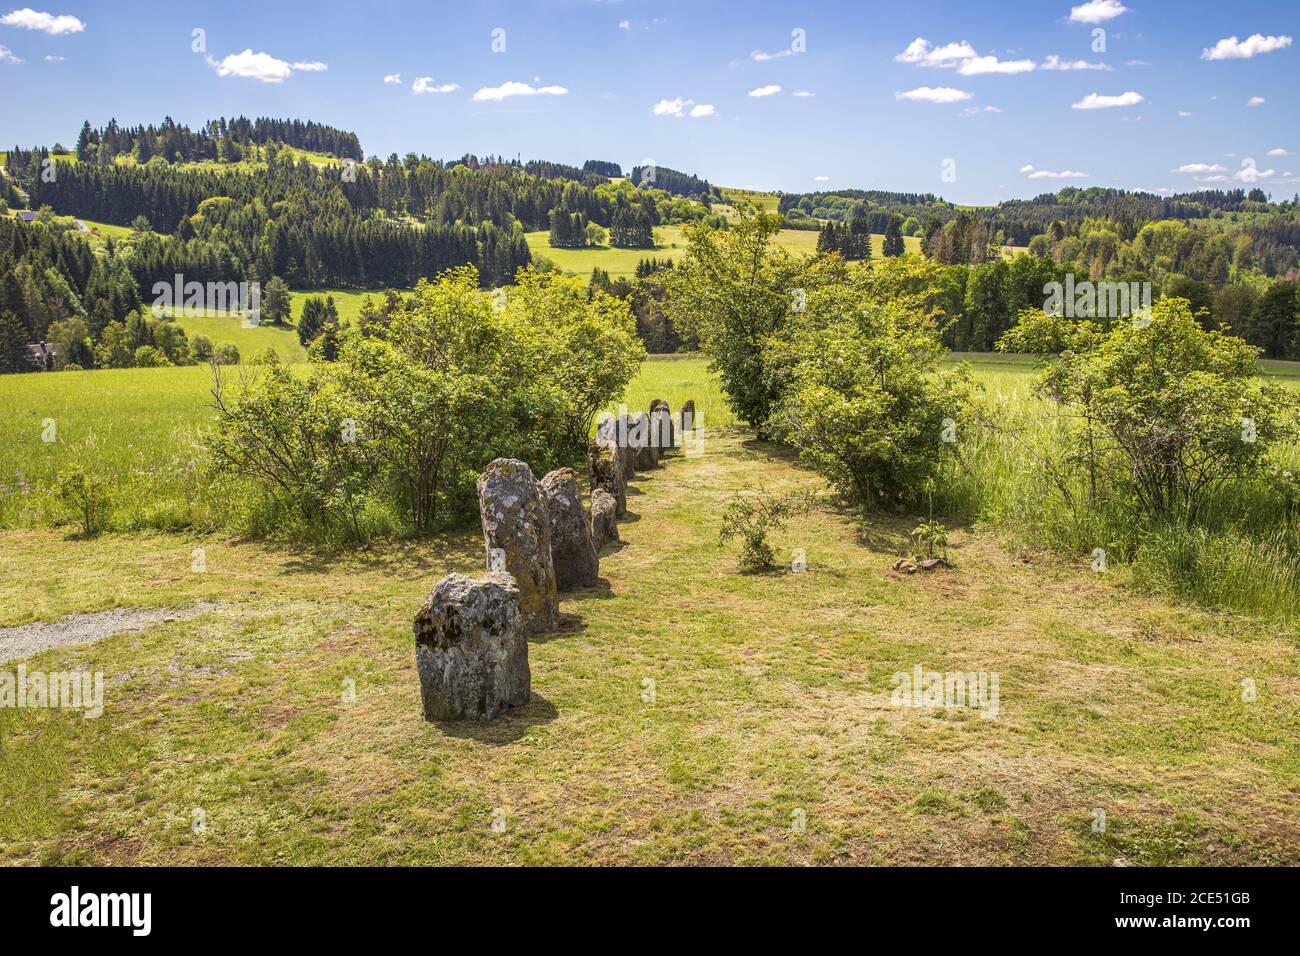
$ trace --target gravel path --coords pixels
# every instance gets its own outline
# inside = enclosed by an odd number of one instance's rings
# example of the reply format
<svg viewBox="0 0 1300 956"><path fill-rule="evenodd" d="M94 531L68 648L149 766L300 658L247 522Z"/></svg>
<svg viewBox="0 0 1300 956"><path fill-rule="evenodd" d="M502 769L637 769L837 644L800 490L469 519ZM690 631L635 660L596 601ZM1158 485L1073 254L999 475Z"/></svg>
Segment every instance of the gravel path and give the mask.
<svg viewBox="0 0 1300 956"><path fill-rule="evenodd" d="M190 619L217 609L220 604L201 602L184 609L165 608L137 609L118 608L100 612L71 615L53 623L39 622L21 626L0 629L0 662L26 657L54 647L67 645L92 643L122 632L137 631L159 623Z"/></svg>

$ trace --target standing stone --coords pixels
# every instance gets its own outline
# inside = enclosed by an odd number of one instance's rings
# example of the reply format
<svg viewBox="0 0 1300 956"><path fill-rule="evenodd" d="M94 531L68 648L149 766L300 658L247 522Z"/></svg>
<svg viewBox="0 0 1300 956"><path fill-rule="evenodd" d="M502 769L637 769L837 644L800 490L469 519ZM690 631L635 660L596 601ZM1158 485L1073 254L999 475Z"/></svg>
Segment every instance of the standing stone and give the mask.
<svg viewBox="0 0 1300 956"><path fill-rule="evenodd" d="M679 428L684 431L692 431L696 426L694 421L696 414L694 400L688 400L682 405L679 417Z"/></svg>
<svg viewBox="0 0 1300 956"><path fill-rule="evenodd" d="M426 721L491 720L508 707L524 706L530 699L530 669L518 588L510 574L495 572L477 580L453 572L434 587L415 618L416 660Z"/></svg>
<svg viewBox="0 0 1300 956"><path fill-rule="evenodd" d="M608 443L598 441L589 443L588 452L588 460L592 489L602 489L616 501L617 516L626 515L626 487L623 475L621 456L617 447Z"/></svg>
<svg viewBox="0 0 1300 956"><path fill-rule="evenodd" d="M674 427L669 406L665 400L655 399L650 402L651 434L652 443L661 457L669 453L674 446Z"/></svg>
<svg viewBox="0 0 1300 956"><path fill-rule="evenodd" d="M658 463L659 451L653 444L651 438L651 419L649 414L642 413L634 419L634 425L630 432L631 441L635 450L634 465L637 470L647 470L656 467Z"/></svg>
<svg viewBox="0 0 1300 956"><path fill-rule="evenodd" d="M598 554L607 543L619 540L617 521L617 502L604 488L594 486L591 496L592 545Z"/></svg>
<svg viewBox="0 0 1300 956"><path fill-rule="evenodd" d="M570 469L564 468L550 472L542 480L539 486L548 507L551 530L551 549L557 589L565 592L596 585L598 578L598 559L583 506L577 475Z"/></svg>
<svg viewBox="0 0 1300 956"><path fill-rule="evenodd" d="M540 633L554 628L557 622L557 592L551 552L551 531L547 506L528 464L519 460L499 458L491 463L476 483L489 570L503 570L514 576L519 592L524 625L528 633ZM501 552L498 560L494 559L494 551Z"/></svg>
<svg viewBox="0 0 1300 956"><path fill-rule="evenodd" d="M611 430L620 458L624 484L636 477L636 470L635 463L636 451L633 445L633 428L636 420L634 416L624 415L614 420L616 426Z"/></svg>

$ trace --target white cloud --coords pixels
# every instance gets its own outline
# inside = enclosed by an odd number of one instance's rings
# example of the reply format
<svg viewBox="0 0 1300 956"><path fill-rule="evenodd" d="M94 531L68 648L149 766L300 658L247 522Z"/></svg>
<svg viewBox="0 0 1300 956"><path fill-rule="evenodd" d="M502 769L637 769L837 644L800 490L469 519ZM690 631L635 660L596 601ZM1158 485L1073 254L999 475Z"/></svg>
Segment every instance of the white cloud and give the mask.
<svg viewBox="0 0 1300 956"><path fill-rule="evenodd" d="M1226 168L1219 164L1193 163L1188 163L1180 166L1170 171L1177 173L1191 173L1224 172Z"/></svg>
<svg viewBox="0 0 1300 956"><path fill-rule="evenodd" d="M961 112L961 115L969 116L984 113L999 113L1003 112L999 107L988 105L981 108L972 106L965 109Z"/></svg>
<svg viewBox="0 0 1300 956"><path fill-rule="evenodd" d="M953 68L958 66L964 61L976 58L978 52L966 41L951 43L936 48L928 40L918 37L901 53L893 59L898 62L938 68Z"/></svg>
<svg viewBox="0 0 1300 956"><path fill-rule="evenodd" d="M52 15L48 13L35 11L29 8L23 8L11 12L0 18L0 24L38 31L53 35L83 32L85 24L76 17L69 15Z"/></svg>
<svg viewBox="0 0 1300 956"><path fill-rule="evenodd" d="M748 94L751 97L764 97L773 95L781 92L781 86L773 84L763 86L749 91Z"/></svg>
<svg viewBox="0 0 1300 956"><path fill-rule="evenodd" d="M1059 55L1052 54L1047 56L1042 65L1042 69L1053 71L1097 70L1108 71L1111 67L1103 63L1094 63L1081 59L1071 61L1062 59Z"/></svg>
<svg viewBox="0 0 1300 956"><path fill-rule="evenodd" d="M1134 91L1128 91L1119 95L1103 95L1095 93L1090 94L1072 105L1073 109L1087 110L1133 106L1144 102L1144 96Z"/></svg>
<svg viewBox="0 0 1300 956"><path fill-rule="evenodd" d="M11 50L6 46L0 44L0 63L8 63L17 64L23 62L22 59L13 54Z"/></svg>
<svg viewBox="0 0 1300 956"><path fill-rule="evenodd" d="M651 111L656 115L663 116L702 118L713 115L715 111L711 104L697 104L692 100L679 97L671 100L665 99L655 104Z"/></svg>
<svg viewBox="0 0 1300 956"><path fill-rule="evenodd" d="M815 96L815 94L806 90L797 90L792 93L793 96L801 98L810 98Z"/></svg>
<svg viewBox="0 0 1300 956"><path fill-rule="evenodd" d="M1067 169L1059 171L1041 170L1027 164L1019 168L1019 172L1026 175L1030 180L1047 179L1088 178L1088 173Z"/></svg>
<svg viewBox="0 0 1300 956"><path fill-rule="evenodd" d="M1177 112L1177 116L1185 118L1190 117L1194 114L1188 111L1183 111L1181 110Z"/></svg>
<svg viewBox="0 0 1300 956"><path fill-rule="evenodd" d="M561 86L554 86L534 87L522 82L508 81L497 87L485 87L478 90L474 93L472 99L476 101L500 101L513 96L559 95L568 94L568 89Z"/></svg>
<svg viewBox="0 0 1300 956"><path fill-rule="evenodd" d="M781 58L789 57L793 55L793 51L788 48L773 53L769 53L759 50L751 51L750 58L756 61L766 61Z"/></svg>
<svg viewBox="0 0 1300 956"><path fill-rule="evenodd" d="M1245 183L1254 183L1261 179L1268 179L1273 177L1277 171L1273 169L1259 170L1251 161L1243 161L1245 165L1233 174L1232 179Z"/></svg>
<svg viewBox="0 0 1300 956"><path fill-rule="evenodd" d="M1254 96L1249 99L1246 105L1249 107L1255 107L1264 105L1266 101L1264 97Z"/></svg>
<svg viewBox="0 0 1300 956"><path fill-rule="evenodd" d="M460 88L458 84L450 83L435 86L431 77L417 77L412 85L412 91L414 95L429 94L444 94L456 91Z"/></svg>
<svg viewBox="0 0 1300 956"><path fill-rule="evenodd" d="M958 74L968 76L990 74L1015 74L1032 71L1037 67L1034 61L1026 59L1007 61L1000 61L996 56L988 55L969 59L963 62L958 70Z"/></svg>
<svg viewBox="0 0 1300 956"><path fill-rule="evenodd" d="M825 182L829 181L830 177L822 175L814 177L814 181L819 182Z"/></svg>
<svg viewBox="0 0 1300 956"><path fill-rule="evenodd" d="M402 82L400 73L385 75L383 81L386 84L400 85Z"/></svg>
<svg viewBox="0 0 1300 956"><path fill-rule="evenodd" d="M1284 148L1279 148L1270 149L1266 155L1279 157L1284 156L1288 156L1292 154Z"/></svg>
<svg viewBox="0 0 1300 956"><path fill-rule="evenodd" d="M1131 11L1118 0L1088 0L1090 1L1071 8L1069 21L1075 23L1093 24L1107 21Z"/></svg>
<svg viewBox="0 0 1300 956"><path fill-rule="evenodd" d="M54 55L50 54L45 56L44 59L47 62L55 63L56 62L62 62L66 59L62 56Z"/></svg>
<svg viewBox="0 0 1300 956"><path fill-rule="evenodd" d="M624 30L630 30L631 25L629 20L625 19L618 22L618 28Z"/></svg>
<svg viewBox="0 0 1300 956"><path fill-rule="evenodd" d="M317 61L290 63L276 58L264 52L255 53L249 48L241 53L228 55L219 61L209 57L205 60L221 77L232 76L255 79L261 82L272 83L279 83L288 78L295 71L319 72L327 69L326 64Z"/></svg>
<svg viewBox="0 0 1300 956"><path fill-rule="evenodd" d="M973 93L948 87L931 88L925 85L909 91L895 93L896 99L944 104L958 102L972 98Z"/></svg>
<svg viewBox="0 0 1300 956"><path fill-rule="evenodd" d="M1195 180L1199 182L1227 182L1229 178L1224 175L1216 175L1201 177L1194 177Z"/></svg>
<svg viewBox="0 0 1300 956"><path fill-rule="evenodd" d="M1214 47L1203 50L1201 57L1207 60L1247 59L1257 55L1289 47L1292 43L1292 39L1289 35L1275 36L1265 36L1255 33L1242 42L1235 35L1218 41Z"/></svg>

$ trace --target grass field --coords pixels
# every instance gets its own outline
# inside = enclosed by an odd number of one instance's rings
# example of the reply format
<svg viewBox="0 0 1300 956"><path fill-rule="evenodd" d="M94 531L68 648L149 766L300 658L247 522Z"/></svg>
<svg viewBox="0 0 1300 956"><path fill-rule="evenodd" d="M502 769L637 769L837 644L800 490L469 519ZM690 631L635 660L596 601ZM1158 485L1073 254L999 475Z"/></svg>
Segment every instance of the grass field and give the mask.
<svg viewBox="0 0 1300 956"><path fill-rule="evenodd" d="M555 249L550 246L548 231L535 231L524 234L533 255L542 255L554 261L561 270L583 276L589 276L594 267L605 268L613 278L633 276L638 262L648 258L671 259L675 261L684 253L686 243L679 225L655 227L657 246L655 250L602 247L582 249ZM777 244L796 255L813 255L816 251L818 232L806 230L782 229L777 236ZM906 252L919 252L919 239L905 237ZM873 248L878 254L884 236L873 236Z"/></svg>
<svg viewBox="0 0 1300 956"><path fill-rule="evenodd" d="M214 345L233 344L239 349L241 357L246 360L262 355L268 347L274 349L282 360L290 363L306 361L306 349L300 344L296 330L291 327L268 325L248 326L238 315L197 315L181 310L178 321L188 336L203 335L209 338Z"/></svg>
<svg viewBox="0 0 1300 956"><path fill-rule="evenodd" d="M295 324L300 316L303 300L312 295L324 296L328 295L333 297L342 323L347 324L356 318L366 297L370 297L377 302L383 299L384 290L357 291L353 290L322 289L316 290L298 291L291 293L292 303L291 315Z"/></svg>
<svg viewBox="0 0 1300 956"><path fill-rule="evenodd" d="M950 546L957 571L907 578L889 570L912 524L902 517L859 524L824 498L824 485L780 450L723 425L717 415L699 458L677 458L633 481L621 544L603 555L599 587L563 597L561 629L531 642L532 704L490 725L428 724L421 719L410 622L427 590L447 571L482 572L482 539L474 529L412 544L381 542L365 553L332 553L212 535L108 535L83 542L48 529L0 531L0 627L104 609L221 603L218 611L31 657L28 669L102 671L106 684L104 716L91 720L66 710L0 710L0 862L59 864L457 864L486 863L1260 864L1300 862L1295 796L1300 774L1300 674L1293 631L1267 621L1182 607L1137 594L1075 562L1003 545L993 535L957 530ZM763 486L772 492L811 490L820 504L773 539L783 555L805 548L808 572L737 575L734 550L715 543L722 511L733 494ZM893 675L915 668L998 674L998 715L892 705ZM201 419L198 370L132 373L146 395L101 372L103 392L79 390L84 406L128 393L157 433ZM697 358L649 361L631 397L692 394L708 413L716 402ZM140 437L120 407L106 444ZM1244 677L1257 684L1257 700L1241 700ZM207 571L193 572L192 552L202 547ZM1091 829L1098 808L1108 816L1104 834Z"/></svg>

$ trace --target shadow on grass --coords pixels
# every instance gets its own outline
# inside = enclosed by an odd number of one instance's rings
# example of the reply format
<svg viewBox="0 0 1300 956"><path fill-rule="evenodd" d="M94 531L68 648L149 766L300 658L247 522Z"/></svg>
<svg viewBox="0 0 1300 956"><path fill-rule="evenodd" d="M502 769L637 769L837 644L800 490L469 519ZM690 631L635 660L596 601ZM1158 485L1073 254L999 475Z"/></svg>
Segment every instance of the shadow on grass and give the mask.
<svg viewBox="0 0 1300 956"><path fill-rule="evenodd" d="M354 567L362 570L383 572L396 577L411 577L451 570L474 574L485 570L482 536L466 530L441 533L417 540L383 541L368 549L358 547L313 545L284 545L281 550L290 556L283 568L286 573L295 574L327 573L345 567Z"/></svg>
<svg viewBox="0 0 1300 956"><path fill-rule="evenodd" d="M518 741L532 727L551 722L559 715L558 709L546 698L534 690L528 705L512 709L489 723L470 721L436 721L431 723L447 736L477 741L491 746L504 746Z"/></svg>

